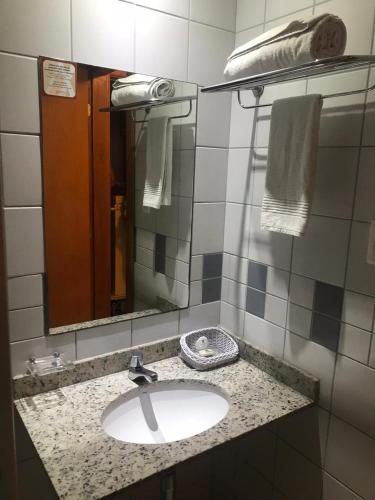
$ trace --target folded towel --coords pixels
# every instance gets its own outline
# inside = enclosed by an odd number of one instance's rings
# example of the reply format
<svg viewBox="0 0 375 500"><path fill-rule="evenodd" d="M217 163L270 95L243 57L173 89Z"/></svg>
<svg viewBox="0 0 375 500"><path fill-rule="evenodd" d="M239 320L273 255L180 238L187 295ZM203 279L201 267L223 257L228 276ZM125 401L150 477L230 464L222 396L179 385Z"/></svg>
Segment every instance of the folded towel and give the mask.
<svg viewBox="0 0 375 500"><path fill-rule="evenodd" d="M239 78L268 72L292 66L303 64L318 59L343 55L346 44L346 26L339 17L329 14L324 14L316 17L291 21L290 23L276 27L234 50L228 59L224 74L227 79Z"/></svg>
<svg viewBox="0 0 375 500"><path fill-rule="evenodd" d="M113 88L111 96L111 100L113 105L129 104L137 101L148 100L154 98L173 97L175 93L175 89L173 80L139 74L134 74L127 77L118 79L113 84Z"/></svg>
<svg viewBox="0 0 375 500"><path fill-rule="evenodd" d="M319 137L320 114L323 100L319 94L309 95L277 100L273 103L271 118L271 123L265 191L263 199L261 219L261 229L283 233L295 236L302 236L306 228L310 211L314 185Z"/></svg>
<svg viewBox="0 0 375 500"><path fill-rule="evenodd" d="M172 164L173 145L172 132L172 124L168 117L151 118L148 122L147 135L146 172L143 202L143 206L158 209L163 205L171 205Z"/></svg>

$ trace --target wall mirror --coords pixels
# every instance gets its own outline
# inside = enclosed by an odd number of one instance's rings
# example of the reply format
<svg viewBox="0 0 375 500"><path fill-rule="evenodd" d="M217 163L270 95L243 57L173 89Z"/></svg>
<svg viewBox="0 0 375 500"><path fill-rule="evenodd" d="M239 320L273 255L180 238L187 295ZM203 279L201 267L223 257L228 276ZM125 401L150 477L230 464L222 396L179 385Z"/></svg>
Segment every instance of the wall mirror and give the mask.
<svg viewBox="0 0 375 500"><path fill-rule="evenodd" d="M47 330L52 334L188 307L189 298L190 250L195 149L197 85L160 77L142 75L46 58L39 58L39 80L42 133L42 153L46 278Z"/></svg>

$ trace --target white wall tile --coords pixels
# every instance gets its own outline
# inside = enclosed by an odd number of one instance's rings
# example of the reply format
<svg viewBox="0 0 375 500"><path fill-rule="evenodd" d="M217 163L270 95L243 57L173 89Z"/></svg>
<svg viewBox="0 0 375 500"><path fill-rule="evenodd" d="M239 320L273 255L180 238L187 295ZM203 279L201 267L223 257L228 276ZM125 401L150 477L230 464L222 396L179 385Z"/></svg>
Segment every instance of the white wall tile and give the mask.
<svg viewBox="0 0 375 500"><path fill-rule="evenodd" d="M309 372L320 380L320 405L324 408L329 408L331 399L331 392L335 360L335 353L324 347L297 336L291 333L287 333L286 338L284 354L284 359L289 362Z"/></svg>
<svg viewBox="0 0 375 500"><path fill-rule="evenodd" d="M225 252L243 257L247 257L248 252L249 234L249 225L251 220L250 213L250 207L245 205L226 203L225 220L225 225L224 248Z"/></svg>
<svg viewBox="0 0 375 500"><path fill-rule="evenodd" d="M165 14L140 7L137 7L136 15L135 58L135 67L137 72L146 74L157 75L183 80L187 79L188 28L188 21Z"/></svg>
<svg viewBox="0 0 375 500"><path fill-rule="evenodd" d="M47 56L70 60L71 56L70 37L70 0L61 0L57 2L52 2L48 0L29 0L26 5L24 0L3 0L0 4L0 17L1 21L0 38L0 50L35 56Z"/></svg>
<svg viewBox="0 0 375 500"><path fill-rule="evenodd" d="M5 225L7 268L9 277L22 275L43 273L44 269L43 229L42 216L42 210L39 208L9 208L5 210Z"/></svg>
<svg viewBox="0 0 375 500"><path fill-rule="evenodd" d="M184 244L186 248L183 248L183 242L189 242L191 239L191 226L193 205L192 198L183 197L179 197L178 204L178 231L177 236L180 241L178 243L178 253L180 256L181 260L186 260L186 252L190 253L190 244ZM185 257L182 255L185 254Z"/></svg>
<svg viewBox="0 0 375 500"><path fill-rule="evenodd" d="M52 354L57 351L61 354L66 355L66 360L73 361L76 359L75 346L75 332L70 332L60 335L51 335L24 341L12 343L10 345L11 353L12 375L17 375L26 373L26 369L25 362L31 357L40 357Z"/></svg>
<svg viewBox="0 0 375 500"><path fill-rule="evenodd" d="M28 276L24 276L8 279L8 307L10 310L38 306L43 304L43 281L41 275L32 275Z"/></svg>
<svg viewBox="0 0 375 500"><path fill-rule="evenodd" d="M290 300L295 304L303 306L312 309L314 296L315 285L315 281L311 279L299 275L291 274L290 291Z"/></svg>
<svg viewBox="0 0 375 500"><path fill-rule="evenodd" d="M229 141L230 147L255 147L255 134L256 130L255 121L259 113L257 110L247 109L243 109L238 102L237 93L233 91L232 96L228 94L232 103L230 114L231 112L230 127L230 136ZM249 106L256 104L256 100L251 91L241 91L241 98L244 105Z"/></svg>
<svg viewBox="0 0 375 500"><path fill-rule="evenodd" d="M333 395L332 410L334 414L342 418L373 437L375 437L375 421L374 417L375 411L375 370L353 360L339 355L337 361Z"/></svg>
<svg viewBox="0 0 375 500"><path fill-rule="evenodd" d="M244 30L245 31L237 32L236 35L235 42L235 46L236 48L242 45L255 38L261 34L263 33L263 24L258 26Z"/></svg>
<svg viewBox="0 0 375 500"><path fill-rule="evenodd" d="M229 93L217 94L203 94L198 92L198 108L197 131L197 146L228 147L229 143L229 132L230 124L228 118L231 107L231 97Z"/></svg>
<svg viewBox="0 0 375 500"><path fill-rule="evenodd" d="M147 267L151 269L153 268L154 260L154 253L151 251L145 248L138 246L136 246L136 255L135 259L137 263Z"/></svg>
<svg viewBox="0 0 375 500"><path fill-rule="evenodd" d="M194 203L193 235L192 250L193 254L199 254L221 252L223 249L224 225L225 204L223 203Z"/></svg>
<svg viewBox="0 0 375 500"><path fill-rule="evenodd" d="M0 134L3 175L4 195L4 202L5 206L40 206L42 203L42 197L41 164L39 137L14 134Z"/></svg>
<svg viewBox="0 0 375 500"><path fill-rule="evenodd" d="M131 321L124 321L117 323L96 327L86 330L81 330L76 333L76 339L77 359L83 359L127 348L131 346Z"/></svg>
<svg viewBox="0 0 375 500"><path fill-rule="evenodd" d="M292 12L304 9L312 6L314 2L313 0L267 0L266 7L266 21L270 21L270 20L284 16ZM297 13L294 18L301 18Z"/></svg>
<svg viewBox="0 0 375 500"><path fill-rule="evenodd" d="M285 271L271 267L268 267L267 273L267 277L266 288L267 293L271 294L284 299L288 299L289 281L289 273Z"/></svg>
<svg viewBox="0 0 375 500"><path fill-rule="evenodd" d="M135 3L139 5L166 12L167 13L182 17L188 18L189 14L189 0L135 0L134 4Z"/></svg>
<svg viewBox="0 0 375 500"><path fill-rule="evenodd" d="M255 2L251 2L247 0L237 0L237 10L236 27L236 31L240 31L255 25L260 24L264 22L265 8L266 0L260 0Z"/></svg>
<svg viewBox="0 0 375 500"><path fill-rule="evenodd" d="M251 314L245 312L244 335L244 339L254 346L259 348L264 351L281 359L283 355L283 348L284 344L285 332L282 328Z"/></svg>
<svg viewBox="0 0 375 500"><path fill-rule="evenodd" d="M282 327L285 327L286 322L287 310L287 302L284 300L279 298L272 295L267 294L265 304L265 312L264 319L265 319Z"/></svg>
<svg viewBox="0 0 375 500"><path fill-rule="evenodd" d="M191 272L190 270L191 276L191 280L200 280L202 279L203 271L203 256L201 255L193 255L191 261Z"/></svg>
<svg viewBox="0 0 375 500"><path fill-rule="evenodd" d="M190 282L190 286L189 305L190 307L198 305L202 303L202 281L192 281Z"/></svg>
<svg viewBox="0 0 375 500"><path fill-rule="evenodd" d="M364 94L354 94L346 96L324 99L320 123L320 146L359 146L362 127L362 115L364 100ZM349 92L354 89L365 88L367 84L367 70L360 70L341 74L309 79L307 87L307 93L319 93L325 95L341 92Z"/></svg>
<svg viewBox="0 0 375 500"><path fill-rule="evenodd" d="M223 264L222 275L232 280L247 284L247 278L248 260L244 258L237 257L237 256L226 253L224 253L223 258Z"/></svg>
<svg viewBox="0 0 375 500"><path fill-rule="evenodd" d="M182 334L194 330L211 326L215 326L219 324L220 318L220 302L212 302L210 303L204 304L188 308L180 311L180 316L179 333Z"/></svg>
<svg viewBox="0 0 375 500"><path fill-rule="evenodd" d="M256 148L255 150L253 166L253 186L251 204L253 205L260 206L262 205L265 187L267 165L268 155L268 150L265 148Z"/></svg>
<svg viewBox="0 0 375 500"><path fill-rule="evenodd" d="M351 236L346 284L346 288L355 291L375 296L375 266L366 263L369 229L369 224L365 223L353 222Z"/></svg>
<svg viewBox="0 0 375 500"><path fill-rule="evenodd" d="M320 148L319 152L315 184L312 207L312 213L316 215L322 215L341 218L351 218L352 213L358 157L358 148Z"/></svg>
<svg viewBox="0 0 375 500"><path fill-rule="evenodd" d="M236 28L235 24L236 12L236 0L191 0L191 9L190 16L192 20L226 29L234 32Z"/></svg>
<svg viewBox="0 0 375 500"><path fill-rule="evenodd" d="M334 219L323 217L311 216L306 233L303 238L295 238L293 250L292 271L296 273L308 276L312 278L337 285L342 286L344 281L346 257L349 234L349 221Z"/></svg>
<svg viewBox="0 0 375 500"><path fill-rule="evenodd" d="M288 308L287 323L287 328L292 332L307 338L309 338L310 334L311 322L312 314L311 310L299 306L292 303L290 303Z"/></svg>
<svg viewBox="0 0 375 500"><path fill-rule="evenodd" d="M195 153L194 149L192 150L185 150L181 151L180 162L179 182L178 195L185 197L192 197L193 195L194 166L195 162Z"/></svg>
<svg viewBox="0 0 375 500"><path fill-rule="evenodd" d="M331 0L315 7L315 15L319 15L328 12L332 13L340 17L344 22L347 28L347 37L346 54L369 54L371 50L374 9L374 4L372 0L361 0L360 6L351 0Z"/></svg>
<svg viewBox="0 0 375 500"><path fill-rule="evenodd" d="M0 107L1 111L0 120L0 130L14 132L22 132L38 134L40 126L39 121L39 101L38 78L37 59L30 58L7 54L0 54Z"/></svg>
<svg viewBox="0 0 375 500"><path fill-rule="evenodd" d="M155 242L154 233L138 228L136 230L136 244L150 250L154 250L154 246Z"/></svg>
<svg viewBox="0 0 375 500"><path fill-rule="evenodd" d="M221 298L222 300L231 304L241 309L245 309L246 299L246 285L237 282L226 278L222 278L222 285Z"/></svg>
<svg viewBox="0 0 375 500"><path fill-rule="evenodd" d="M371 338L372 334L361 329L344 323L341 323L341 329L338 350L340 353L360 362L367 364L369 354Z"/></svg>
<svg viewBox="0 0 375 500"><path fill-rule="evenodd" d="M195 179L194 198L195 202L209 202L226 201L226 186L228 155L228 150L213 148L203 148L199 147L196 151Z"/></svg>
<svg viewBox="0 0 375 500"><path fill-rule="evenodd" d="M250 203L252 195L253 175L252 163L253 161L254 151L247 148L242 148L238 149L232 148L229 150L228 161L227 190L227 202L242 203Z"/></svg>
<svg viewBox="0 0 375 500"><path fill-rule="evenodd" d="M243 337L244 319L244 311L223 301L221 302L220 317L220 324L221 326L239 337Z"/></svg>
<svg viewBox="0 0 375 500"><path fill-rule="evenodd" d="M172 312L160 315L152 316L136 319L132 321L132 345L134 346L159 340L178 335L178 325L179 311L174 311Z"/></svg>
<svg viewBox="0 0 375 500"><path fill-rule="evenodd" d="M9 337L11 342L14 342L29 339L43 336L45 334L44 319L44 312L43 307L30 307L32 308L14 310L9 312Z"/></svg>
<svg viewBox="0 0 375 500"><path fill-rule="evenodd" d="M323 485L322 500L338 500L336 499L345 500L361 500L359 496L358 496L353 492L347 488L341 483L327 473L323 473Z"/></svg>
<svg viewBox="0 0 375 500"><path fill-rule="evenodd" d="M363 148L361 151L356 194L354 214L354 219L364 221L369 221L375 218L375 205L374 201L375 183L375 148Z"/></svg>
<svg viewBox="0 0 375 500"><path fill-rule="evenodd" d="M223 73L227 58L234 47L234 34L230 32L224 31L213 27L207 26L197 23L191 22L189 32L189 47L188 80L203 85L208 85L218 83L223 80Z"/></svg>
<svg viewBox="0 0 375 500"><path fill-rule="evenodd" d="M372 500L374 496L375 486L375 477L373 472L375 469L375 441L337 418L332 417L329 431L326 461L326 468L327 472L356 492L363 498L367 500Z"/></svg>
<svg viewBox="0 0 375 500"><path fill-rule="evenodd" d="M375 303L375 299L367 296L348 291L345 291L343 305L342 320L345 322L363 329L371 331L373 322Z"/></svg>
<svg viewBox="0 0 375 500"><path fill-rule="evenodd" d="M135 18L135 9L133 5L116 0L72 0L72 29L73 61L117 69L134 71L134 40Z"/></svg>
<svg viewBox="0 0 375 500"><path fill-rule="evenodd" d="M252 207L251 213L250 230L249 259L289 271L290 267L292 244L292 237L282 234L264 230L263 231L260 227L261 210L256 207Z"/></svg>
<svg viewBox="0 0 375 500"><path fill-rule="evenodd" d="M328 433L329 413L315 405L314 407L303 410L280 420L278 426L278 435L293 447L308 458L318 466L323 466Z"/></svg>

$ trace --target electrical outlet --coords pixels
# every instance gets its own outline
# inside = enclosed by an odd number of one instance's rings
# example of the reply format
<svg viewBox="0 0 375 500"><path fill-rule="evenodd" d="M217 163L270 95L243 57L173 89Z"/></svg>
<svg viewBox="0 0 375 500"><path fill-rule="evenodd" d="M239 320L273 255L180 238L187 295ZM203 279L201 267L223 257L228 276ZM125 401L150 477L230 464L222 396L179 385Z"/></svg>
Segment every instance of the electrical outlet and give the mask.
<svg viewBox="0 0 375 500"><path fill-rule="evenodd" d="M375 265L375 220L372 220L370 226L368 242L367 259L367 263L370 264Z"/></svg>

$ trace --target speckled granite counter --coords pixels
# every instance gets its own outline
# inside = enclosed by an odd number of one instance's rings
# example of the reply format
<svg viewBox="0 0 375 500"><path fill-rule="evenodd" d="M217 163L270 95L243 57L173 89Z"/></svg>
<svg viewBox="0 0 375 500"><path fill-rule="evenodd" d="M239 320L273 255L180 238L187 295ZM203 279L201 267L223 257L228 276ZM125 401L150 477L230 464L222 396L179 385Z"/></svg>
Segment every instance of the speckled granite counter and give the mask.
<svg viewBox="0 0 375 500"><path fill-rule="evenodd" d="M101 415L106 406L121 394L136 386L127 377L127 370L19 400L16 405L60 499L89 500L97 499L119 490L241 435L312 404L312 400L287 386L253 365L242 359L233 364L207 372L199 372L189 369L177 356L151 363L148 367L158 372L159 380L174 380L179 379L207 381L220 387L226 392L230 400L230 409L225 418L209 430L182 441L156 445L144 445L119 442L105 434L101 426Z"/></svg>

